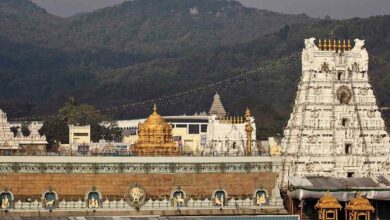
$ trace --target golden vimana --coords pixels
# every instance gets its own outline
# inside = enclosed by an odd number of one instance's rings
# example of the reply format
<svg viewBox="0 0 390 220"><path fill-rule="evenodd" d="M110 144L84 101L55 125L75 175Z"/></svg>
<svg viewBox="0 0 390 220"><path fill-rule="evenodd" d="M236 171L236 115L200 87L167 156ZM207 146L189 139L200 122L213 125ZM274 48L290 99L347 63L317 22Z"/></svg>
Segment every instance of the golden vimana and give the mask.
<svg viewBox="0 0 390 220"><path fill-rule="evenodd" d="M348 51L352 49L351 41L350 40L346 40L326 39L323 40L319 39L317 45L320 50L339 51Z"/></svg>
<svg viewBox="0 0 390 220"><path fill-rule="evenodd" d="M160 114L158 114L156 105L154 105L153 112L146 120L144 123L139 123L139 132L138 134L139 138L134 146L133 151L136 155L141 156L174 156L179 154L179 151L173 139L172 130L172 125L164 120Z"/></svg>

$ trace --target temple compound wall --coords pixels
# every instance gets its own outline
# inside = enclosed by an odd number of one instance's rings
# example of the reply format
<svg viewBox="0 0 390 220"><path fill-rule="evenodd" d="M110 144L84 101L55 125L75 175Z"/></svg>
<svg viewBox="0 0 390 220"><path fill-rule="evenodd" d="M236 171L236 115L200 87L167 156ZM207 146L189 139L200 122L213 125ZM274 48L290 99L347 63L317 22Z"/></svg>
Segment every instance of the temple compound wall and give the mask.
<svg viewBox="0 0 390 220"><path fill-rule="evenodd" d="M74 211L98 209L130 211L149 210L175 210L179 208L184 210L211 209L231 209L244 208L257 209L262 208L265 214L270 210L276 211L284 209L277 184L277 171L281 166L281 159L266 157L227 157L223 158L205 157L37 157L0 157L0 209L16 212L26 210L39 210Z"/></svg>

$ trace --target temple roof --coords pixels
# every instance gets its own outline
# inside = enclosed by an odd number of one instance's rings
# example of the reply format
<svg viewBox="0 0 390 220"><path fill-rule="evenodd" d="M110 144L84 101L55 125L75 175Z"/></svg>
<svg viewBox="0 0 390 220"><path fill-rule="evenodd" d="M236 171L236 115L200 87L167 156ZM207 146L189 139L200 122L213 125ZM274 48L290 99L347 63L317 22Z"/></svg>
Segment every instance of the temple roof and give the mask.
<svg viewBox="0 0 390 220"><path fill-rule="evenodd" d="M315 206L316 209L338 209L342 208L338 201L336 197L332 196L328 191L324 196L320 198Z"/></svg>
<svg viewBox="0 0 390 220"><path fill-rule="evenodd" d="M213 103L212 104L209 110L209 115L217 115L219 117L224 117L226 114L226 112L222 104L220 97L218 93L216 93L214 97Z"/></svg>
<svg viewBox="0 0 390 220"><path fill-rule="evenodd" d="M158 114L156 105L154 105L153 112L146 120L142 125L146 128L148 128L152 129L158 127L156 126L161 126L165 127L169 125L168 124L162 117L160 114Z"/></svg>

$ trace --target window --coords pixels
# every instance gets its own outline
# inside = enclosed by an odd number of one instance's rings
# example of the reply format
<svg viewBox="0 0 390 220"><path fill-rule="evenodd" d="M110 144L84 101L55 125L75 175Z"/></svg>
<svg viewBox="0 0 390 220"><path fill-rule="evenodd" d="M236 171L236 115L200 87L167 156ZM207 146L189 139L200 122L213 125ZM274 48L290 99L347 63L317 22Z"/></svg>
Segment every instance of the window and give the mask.
<svg viewBox="0 0 390 220"><path fill-rule="evenodd" d="M89 136L89 134L87 133L74 133L74 136Z"/></svg>
<svg viewBox="0 0 390 220"><path fill-rule="evenodd" d="M368 219L366 215L359 215L358 218L358 220L367 220Z"/></svg>
<svg viewBox="0 0 390 220"><path fill-rule="evenodd" d="M352 144L347 143L349 144L347 144L346 142L345 147L345 154L348 155L352 153Z"/></svg>
<svg viewBox="0 0 390 220"><path fill-rule="evenodd" d="M356 173L352 172L348 172L347 175L348 178L353 177L354 177L354 174Z"/></svg>
<svg viewBox="0 0 390 220"><path fill-rule="evenodd" d="M199 125L195 124L190 124L189 127L189 134L199 134L200 133L199 130Z"/></svg>
<svg viewBox="0 0 390 220"><path fill-rule="evenodd" d="M207 131L207 125L201 125L201 131L202 133L206 133Z"/></svg>
<svg viewBox="0 0 390 220"><path fill-rule="evenodd" d="M340 72L338 74L338 80L341 80L343 78L343 74L344 73Z"/></svg>
<svg viewBox="0 0 390 220"><path fill-rule="evenodd" d="M330 220L331 219L335 219L335 213L332 211L328 211L326 214L326 218Z"/></svg>
<svg viewBox="0 0 390 220"><path fill-rule="evenodd" d="M187 125L185 124L176 124L176 128L187 128Z"/></svg>
<svg viewBox="0 0 390 220"><path fill-rule="evenodd" d="M342 118L342 123L341 123L343 127L347 127L349 123L349 120L346 118Z"/></svg>

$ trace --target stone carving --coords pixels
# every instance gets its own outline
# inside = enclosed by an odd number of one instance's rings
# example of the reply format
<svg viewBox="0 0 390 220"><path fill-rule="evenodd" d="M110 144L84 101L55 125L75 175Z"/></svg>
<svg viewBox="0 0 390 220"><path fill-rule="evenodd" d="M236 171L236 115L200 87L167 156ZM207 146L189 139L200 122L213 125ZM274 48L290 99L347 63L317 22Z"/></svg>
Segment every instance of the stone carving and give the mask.
<svg viewBox="0 0 390 220"><path fill-rule="evenodd" d="M97 200L93 197L89 200L88 207L91 208L98 208L99 206L99 201Z"/></svg>
<svg viewBox="0 0 390 220"><path fill-rule="evenodd" d="M127 193L128 202L130 206L137 208L143 205L145 201L146 196L145 191L142 187L137 184L134 184L134 185L130 187Z"/></svg>
<svg viewBox="0 0 390 220"><path fill-rule="evenodd" d="M185 206L185 196L183 192L181 191L175 191L173 194L173 206L176 207L180 207Z"/></svg>
<svg viewBox="0 0 390 220"><path fill-rule="evenodd" d="M343 85L338 88L336 93L337 95L338 101L339 99L340 104L349 104L350 101L352 97L352 93L349 87Z"/></svg>
<svg viewBox="0 0 390 220"><path fill-rule="evenodd" d="M305 46L305 48L308 49L313 48L315 45L315 38L308 38L310 39L306 39L304 40Z"/></svg>
<svg viewBox="0 0 390 220"><path fill-rule="evenodd" d="M261 206L265 204L266 204L267 200L266 199L266 193L263 191L257 191L256 194L256 204L257 206Z"/></svg>
<svg viewBox="0 0 390 220"><path fill-rule="evenodd" d="M356 39L354 40L355 44L354 49L353 47L352 51L356 52L360 50L364 49L365 41L365 40Z"/></svg>
<svg viewBox="0 0 390 220"><path fill-rule="evenodd" d="M10 204L9 201L8 196L7 194L3 194L3 197L1 201L1 207L2 209L6 209L9 208Z"/></svg>
<svg viewBox="0 0 390 220"><path fill-rule="evenodd" d="M224 191L220 190L219 190L214 193L214 199L213 197L214 203L215 206L219 206L223 207L225 204L225 200L227 199L226 197L226 193Z"/></svg>

